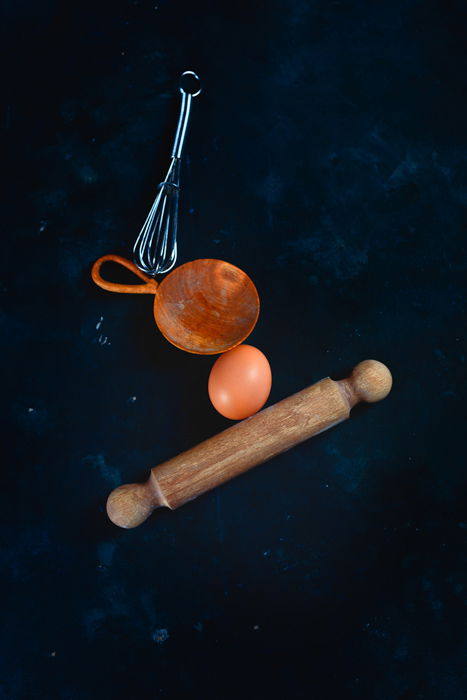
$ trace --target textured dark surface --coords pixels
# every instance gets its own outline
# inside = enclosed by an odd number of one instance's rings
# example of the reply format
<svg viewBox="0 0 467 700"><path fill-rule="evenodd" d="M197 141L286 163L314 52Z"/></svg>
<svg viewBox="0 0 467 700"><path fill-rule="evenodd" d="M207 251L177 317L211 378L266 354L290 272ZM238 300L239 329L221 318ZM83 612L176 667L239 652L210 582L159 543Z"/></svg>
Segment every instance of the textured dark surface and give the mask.
<svg viewBox="0 0 467 700"><path fill-rule="evenodd" d="M3 302L4 434L1 576L4 585L0 685L1 700L116 698L363 698L383 700L460 700L466 697L466 514L465 405L462 395L466 380L465 301L467 199L466 4L460 0L197 2L6 2L5 59L9 68L4 125L7 149L1 293ZM189 356L167 344L153 326L150 298L118 296L100 291L90 280L90 264L105 252L128 253L165 169L178 109L177 77L187 67L200 71L206 92L195 102L183 173L180 224L180 262L199 257L221 257L244 268L256 282L263 303L259 323L249 341L267 353L273 369L273 402L329 374L338 378L366 356L385 361L394 373L394 391L383 404L357 409L349 422L173 513L161 512L136 531L120 531L108 522L103 508L108 492L118 484L145 478L147 469L228 425L209 405L206 382L213 359Z"/></svg>

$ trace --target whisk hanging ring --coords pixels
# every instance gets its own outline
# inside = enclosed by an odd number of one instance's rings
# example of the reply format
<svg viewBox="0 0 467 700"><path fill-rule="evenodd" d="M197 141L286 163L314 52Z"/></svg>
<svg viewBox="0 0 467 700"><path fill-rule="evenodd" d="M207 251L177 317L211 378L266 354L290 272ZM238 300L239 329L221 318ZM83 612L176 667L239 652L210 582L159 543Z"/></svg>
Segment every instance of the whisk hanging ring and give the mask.
<svg viewBox="0 0 467 700"><path fill-rule="evenodd" d="M202 92L201 81L199 77L194 71L188 70L189 71L184 71L181 75L181 80L180 82L182 83L184 77L187 76L193 76L193 77L197 82L198 80L199 87L197 91L196 92L192 92L188 90L184 90L186 89L180 83L180 92L185 92L190 93L192 97L196 97L197 96Z"/></svg>

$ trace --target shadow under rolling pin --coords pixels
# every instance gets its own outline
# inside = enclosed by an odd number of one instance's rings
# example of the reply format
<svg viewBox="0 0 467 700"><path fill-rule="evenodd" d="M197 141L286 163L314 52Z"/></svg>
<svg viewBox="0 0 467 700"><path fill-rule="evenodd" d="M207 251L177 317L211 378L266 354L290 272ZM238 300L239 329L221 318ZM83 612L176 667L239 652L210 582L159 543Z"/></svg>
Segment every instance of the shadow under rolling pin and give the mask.
<svg viewBox="0 0 467 700"><path fill-rule="evenodd" d="M389 394L392 384L391 373L385 365L375 360L365 360L355 367L349 378L338 381L326 378L238 423L192 448L152 469L148 481L142 484L129 484L118 487L110 495L107 502L107 513L113 523L123 528L133 528L141 524L158 506L174 509L225 482L347 419L353 406L361 401L372 403L383 399Z"/></svg>

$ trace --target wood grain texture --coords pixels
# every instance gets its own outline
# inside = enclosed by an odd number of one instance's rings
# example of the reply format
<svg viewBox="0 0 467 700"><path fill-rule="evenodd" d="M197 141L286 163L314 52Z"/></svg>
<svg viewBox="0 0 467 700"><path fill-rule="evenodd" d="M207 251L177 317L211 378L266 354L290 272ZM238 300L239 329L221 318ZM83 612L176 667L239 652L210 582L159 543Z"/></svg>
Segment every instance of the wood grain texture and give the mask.
<svg viewBox="0 0 467 700"><path fill-rule="evenodd" d="M98 259L94 264L91 271L93 281L103 289L117 293L154 294L154 318L159 329L166 339L181 350L196 354L218 354L231 349L245 340L255 327L259 315L260 303L256 287L246 273L228 262L212 259L202 259L189 262L177 267L159 283L145 274L133 263L125 258L115 255L107 255ZM107 280L101 276L101 267L106 261L121 265L138 276L146 284L119 284Z"/></svg>
<svg viewBox="0 0 467 700"><path fill-rule="evenodd" d="M337 381L327 378L287 398L152 469L149 480L144 484L133 484L120 487L110 494L107 505L108 515L115 524L127 528L134 527L144 521L155 508L162 506L174 509L204 493L348 418L352 407L359 401L374 402L383 399L390 391L392 384L391 374L385 365L373 360L367 360L357 365L349 379Z"/></svg>
<svg viewBox="0 0 467 700"><path fill-rule="evenodd" d="M154 305L154 315L158 326L163 334L172 344L186 351L199 354L218 354L231 349L245 340L256 325L259 313L259 297L253 282L241 269L225 261L210 259L200 259L182 265L171 272L161 283Z"/></svg>

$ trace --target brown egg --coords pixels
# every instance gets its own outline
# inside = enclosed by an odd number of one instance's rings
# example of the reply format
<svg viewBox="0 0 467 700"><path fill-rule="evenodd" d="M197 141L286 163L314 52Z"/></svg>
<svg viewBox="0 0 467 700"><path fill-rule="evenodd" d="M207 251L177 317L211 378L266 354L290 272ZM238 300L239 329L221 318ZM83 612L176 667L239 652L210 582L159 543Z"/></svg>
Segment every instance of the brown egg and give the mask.
<svg viewBox="0 0 467 700"><path fill-rule="evenodd" d="M208 383L208 389L210 400L217 411L226 417L235 420L243 419L252 415L261 409L269 397L272 381L271 369L268 360L260 350L250 345L242 344L222 354L216 361L211 370Z"/></svg>

